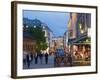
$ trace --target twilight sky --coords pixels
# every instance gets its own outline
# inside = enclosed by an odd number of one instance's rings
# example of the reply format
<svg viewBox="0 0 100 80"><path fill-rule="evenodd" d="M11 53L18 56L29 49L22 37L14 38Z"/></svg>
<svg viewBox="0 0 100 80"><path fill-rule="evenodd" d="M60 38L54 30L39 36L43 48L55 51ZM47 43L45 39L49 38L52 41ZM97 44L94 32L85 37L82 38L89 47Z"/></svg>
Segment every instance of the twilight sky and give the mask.
<svg viewBox="0 0 100 80"><path fill-rule="evenodd" d="M26 18L34 20L34 19L38 19L42 22L48 25L48 27L52 30L54 35L57 36L63 36L64 32L67 30L67 26L69 19L69 13L65 12L58 12L44 11L38 11L24 10L23 13L23 17Z"/></svg>

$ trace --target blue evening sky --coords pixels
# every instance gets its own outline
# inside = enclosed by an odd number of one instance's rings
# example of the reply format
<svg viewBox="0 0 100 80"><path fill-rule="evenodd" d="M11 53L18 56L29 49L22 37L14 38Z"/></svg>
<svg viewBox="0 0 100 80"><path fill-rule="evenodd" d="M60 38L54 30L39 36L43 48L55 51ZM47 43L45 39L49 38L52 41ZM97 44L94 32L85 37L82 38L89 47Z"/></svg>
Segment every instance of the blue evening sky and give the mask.
<svg viewBox="0 0 100 80"><path fill-rule="evenodd" d="M48 27L52 30L54 35L57 36L63 36L64 33L67 29L69 18L70 13L64 12L59 12L45 11L38 11L24 10L23 13L23 17L26 18L34 20L34 19L38 19L42 22L48 25Z"/></svg>

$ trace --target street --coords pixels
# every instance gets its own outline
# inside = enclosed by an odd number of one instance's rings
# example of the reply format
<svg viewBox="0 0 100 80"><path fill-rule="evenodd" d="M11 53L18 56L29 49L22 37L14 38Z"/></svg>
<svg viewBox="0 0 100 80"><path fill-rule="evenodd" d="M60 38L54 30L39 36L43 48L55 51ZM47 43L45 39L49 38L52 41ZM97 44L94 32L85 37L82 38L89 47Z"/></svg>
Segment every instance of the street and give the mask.
<svg viewBox="0 0 100 80"><path fill-rule="evenodd" d="M48 58L48 64L45 63L45 57L43 55L43 60L41 64L40 58L38 58L38 62L39 63L35 64L35 59L32 59L34 60L30 63L30 67L28 68L27 63L25 64L27 65L23 64L23 68L26 69L31 69L42 68L53 68L54 66L54 55L49 55Z"/></svg>
<svg viewBox="0 0 100 80"><path fill-rule="evenodd" d="M35 59L33 58L34 59L30 62L30 66L28 67L27 61L25 65L23 62L23 69L34 69L38 68L36 69L43 68L48 68L61 67L69 67L74 66L72 67L77 66L89 66L90 65L90 61L82 60L77 60L73 59L72 62L72 64L70 64L69 60L68 62L68 57L65 57L65 60L63 57L60 63L59 64L58 62L59 66L55 64L57 64L57 62L55 62L56 57L55 59L54 55L49 55L48 58L48 63L46 64L45 60L45 56L43 56L42 62L41 60L38 56L38 61L36 65L35 63Z"/></svg>

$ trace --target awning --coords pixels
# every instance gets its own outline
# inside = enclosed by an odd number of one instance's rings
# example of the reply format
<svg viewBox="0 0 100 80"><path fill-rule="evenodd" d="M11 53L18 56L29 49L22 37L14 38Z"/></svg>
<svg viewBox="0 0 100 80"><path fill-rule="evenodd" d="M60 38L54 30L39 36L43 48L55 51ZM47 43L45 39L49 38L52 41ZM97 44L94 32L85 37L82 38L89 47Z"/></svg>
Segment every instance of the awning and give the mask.
<svg viewBox="0 0 100 80"><path fill-rule="evenodd" d="M73 39L69 39L68 42L68 44L90 44L90 42L84 42L88 39L90 39L90 37L84 36L81 37Z"/></svg>

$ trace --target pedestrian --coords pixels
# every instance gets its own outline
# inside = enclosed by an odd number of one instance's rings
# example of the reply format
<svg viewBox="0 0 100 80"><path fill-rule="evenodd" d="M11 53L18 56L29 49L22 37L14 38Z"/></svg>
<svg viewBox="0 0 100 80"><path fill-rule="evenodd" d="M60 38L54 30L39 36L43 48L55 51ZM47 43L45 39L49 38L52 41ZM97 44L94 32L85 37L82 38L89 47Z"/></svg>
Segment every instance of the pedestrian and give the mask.
<svg viewBox="0 0 100 80"><path fill-rule="evenodd" d="M40 52L39 51L39 56L41 64L42 64L43 58L43 54Z"/></svg>
<svg viewBox="0 0 100 80"><path fill-rule="evenodd" d="M23 53L23 64L26 65L26 64L27 59L26 61L27 57L26 59L27 52L25 50Z"/></svg>
<svg viewBox="0 0 100 80"><path fill-rule="evenodd" d="M35 64L39 63L38 62L38 58L37 51L34 56L35 60Z"/></svg>
<svg viewBox="0 0 100 80"><path fill-rule="evenodd" d="M67 55L68 59L68 61L70 64L71 67L72 65L72 54L70 53L68 53L68 57Z"/></svg>
<svg viewBox="0 0 100 80"><path fill-rule="evenodd" d="M48 64L48 53L46 51L45 56L45 63Z"/></svg>
<svg viewBox="0 0 100 80"><path fill-rule="evenodd" d="M32 63L33 59L33 53L30 53L31 61Z"/></svg>
<svg viewBox="0 0 100 80"><path fill-rule="evenodd" d="M31 60L30 59L30 55L28 54L26 55L27 63L28 68L30 68L30 64Z"/></svg>

